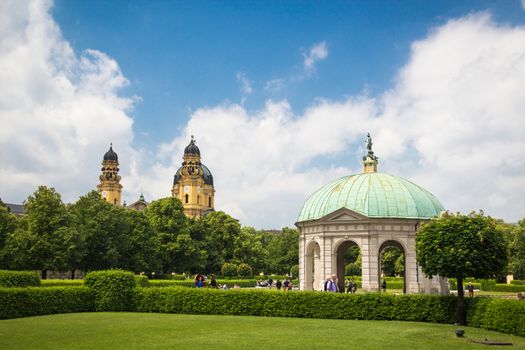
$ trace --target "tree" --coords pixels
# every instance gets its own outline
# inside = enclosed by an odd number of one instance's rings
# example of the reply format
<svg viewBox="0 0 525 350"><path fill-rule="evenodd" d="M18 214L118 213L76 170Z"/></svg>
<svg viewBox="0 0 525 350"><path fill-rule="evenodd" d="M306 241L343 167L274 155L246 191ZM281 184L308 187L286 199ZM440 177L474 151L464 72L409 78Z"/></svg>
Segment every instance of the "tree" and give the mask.
<svg viewBox="0 0 525 350"><path fill-rule="evenodd" d="M240 263L237 267L237 275L240 276L244 277L248 277L253 275L252 269L250 265L245 263Z"/></svg>
<svg viewBox="0 0 525 350"><path fill-rule="evenodd" d="M4 255L2 251L6 243L8 236L16 230L17 226L17 222L16 218L14 214L10 213L9 209L0 199L0 268L6 267L6 263L3 260L2 256Z"/></svg>
<svg viewBox="0 0 525 350"><path fill-rule="evenodd" d="M18 268L37 269L41 270L43 279L46 278L47 270L61 270L67 267L67 253L70 247L72 232L67 229L70 219L67 210L61 199L60 194L53 189L41 185L24 203L26 215L24 221L16 231L9 235L6 244L6 249L14 267Z"/></svg>
<svg viewBox="0 0 525 350"><path fill-rule="evenodd" d="M160 244L158 235L151 225L144 212L132 210L126 210L125 214L129 227L128 237L129 241L129 248L125 254L120 257L121 267L129 271L150 273L154 271L158 271L161 267L160 252Z"/></svg>
<svg viewBox="0 0 525 350"><path fill-rule="evenodd" d="M205 249L207 253L206 266L206 272L212 272L219 271L224 263L233 260L235 242L237 238L241 233L241 226L239 222L229 215L221 211L213 212L200 219L202 226L205 231L204 239L205 241Z"/></svg>
<svg viewBox="0 0 525 350"><path fill-rule="evenodd" d="M121 208L116 207L103 199L98 192L92 191L81 198L69 208L72 218L72 223L71 227L78 236L77 243L77 250L70 255L69 268L71 270L79 269L85 271L101 270L106 269L120 267L124 264L123 259L129 249L129 225L126 219L126 210Z"/></svg>
<svg viewBox="0 0 525 350"><path fill-rule="evenodd" d="M251 266L255 272L261 272L268 271L267 256L268 258L267 250L265 246L265 231L257 231L252 227L241 227L241 233L235 238L233 257L233 262L238 264L245 263Z"/></svg>
<svg viewBox="0 0 525 350"><path fill-rule="evenodd" d="M268 244L267 242L268 258L268 263L269 267L273 273L288 273L293 265L297 265L299 261L298 254L299 230L285 227L281 232L275 233L269 233L270 237Z"/></svg>
<svg viewBox="0 0 525 350"><path fill-rule="evenodd" d="M495 220L474 212L468 215L454 214L447 213L423 225L416 234L416 249L417 259L425 274L430 277L437 275L456 278L458 287L458 320L461 325L465 325L464 298L463 281L465 277L486 278L493 277L505 268L507 257L505 243L501 234L496 227Z"/></svg>
<svg viewBox="0 0 525 350"><path fill-rule="evenodd" d="M510 225L510 231L505 236L507 241L508 253L508 272L512 273L516 279L525 279L525 219L521 219L516 225Z"/></svg>
<svg viewBox="0 0 525 350"><path fill-rule="evenodd" d="M236 264L226 262L226 263L223 264L220 271L223 276L230 277L236 276L238 271L237 266Z"/></svg>
<svg viewBox="0 0 525 350"><path fill-rule="evenodd" d="M199 248L192 244L189 232L190 220L185 216L183 206L181 201L174 197L168 197L154 201L146 208L145 213L152 227L157 233L158 240L163 272L171 272L175 270L184 271L189 266L188 261L194 253L201 251ZM185 235L180 237L178 235Z"/></svg>
<svg viewBox="0 0 525 350"><path fill-rule="evenodd" d="M380 255L381 265L381 270L385 276L394 276L398 273L403 273L404 269L404 255L402 250L395 246L386 246L382 251Z"/></svg>

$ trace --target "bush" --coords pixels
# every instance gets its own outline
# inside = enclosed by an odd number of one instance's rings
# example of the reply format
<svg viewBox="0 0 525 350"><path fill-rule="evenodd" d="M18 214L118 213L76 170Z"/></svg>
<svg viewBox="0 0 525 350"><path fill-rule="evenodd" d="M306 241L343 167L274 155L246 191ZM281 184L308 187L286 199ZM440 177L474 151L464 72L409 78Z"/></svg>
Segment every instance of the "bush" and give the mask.
<svg viewBox="0 0 525 350"><path fill-rule="evenodd" d="M252 276L252 269L250 265L245 263L242 263L237 266L237 275L240 276L245 277Z"/></svg>
<svg viewBox="0 0 525 350"><path fill-rule="evenodd" d="M132 272L128 272L121 270L103 270L88 273L85 278L85 285L91 288L95 291L95 303L96 311L127 311L132 309L133 290L135 286L134 274Z"/></svg>
<svg viewBox="0 0 525 350"><path fill-rule="evenodd" d="M83 312L88 312L95 311L95 296L93 290L83 286L78 287L59 287L41 288L37 287L15 288L0 288L0 319L5 319L38 315L43 315L60 313Z"/></svg>
<svg viewBox="0 0 525 350"><path fill-rule="evenodd" d="M482 279L481 282L480 289L483 291L494 291L496 286L496 281L492 279Z"/></svg>
<svg viewBox="0 0 525 350"><path fill-rule="evenodd" d="M411 295L398 296L385 294L350 294L307 292L290 292L270 291L264 292L253 290L230 290L174 288L149 288L136 290L135 299L136 311L148 312L202 314L243 315L289 317L385 320L400 320L445 323L454 323L456 318L456 298L451 296Z"/></svg>
<svg viewBox="0 0 525 350"><path fill-rule="evenodd" d="M44 280L41 280L41 286L44 287L59 287L57 286L66 287L75 287L82 286L84 282L83 280L65 280L53 279L49 280L48 279Z"/></svg>
<svg viewBox="0 0 525 350"><path fill-rule="evenodd" d="M149 287L149 280L147 276L143 275L136 275L134 276L135 282L135 286L138 287Z"/></svg>
<svg viewBox="0 0 525 350"><path fill-rule="evenodd" d="M362 270L361 265L358 263L356 261L345 266L345 275L352 276L361 276Z"/></svg>
<svg viewBox="0 0 525 350"><path fill-rule="evenodd" d="M196 287L193 280L180 281L170 280L150 280L150 286L155 287ZM217 279L217 283L224 285L225 283L230 289L236 284L242 288L255 287L257 282L255 279L247 279L235 280L231 279L227 280L223 279Z"/></svg>
<svg viewBox="0 0 525 350"><path fill-rule="evenodd" d="M510 284L515 285L525 285L525 280L512 280L510 283Z"/></svg>
<svg viewBox="0 0 525 350"><path fill-rule="evenodd" d="M237 275L237 265L236 265L232 263L224 263L221 269L221 274L224 276L228 277L232 277Z"/></svg>
<svg viewBox="0 0 525 350"><path fill-rule="evenodd" d="M33 271L18 271L0 270L0 287L23 287L40 286L40 279L37 273Z"/></svg>
<svg viewBox="0 0 525 350"><path fill-rule="evenodd" d="M505 284L497 284L493 287L493 291L500 292L513 292L511 293L525 292L525 285L515 285L509 284L511 285Z"/></svg>
<svg viewBox="0 0 525 350"><path fill-rule="evenodd" d="M494 298L479 298L474 298L468 299L467 316L467 322L469 326L472 326L521 336L525 336L525 304L523 301Z"/></svg>

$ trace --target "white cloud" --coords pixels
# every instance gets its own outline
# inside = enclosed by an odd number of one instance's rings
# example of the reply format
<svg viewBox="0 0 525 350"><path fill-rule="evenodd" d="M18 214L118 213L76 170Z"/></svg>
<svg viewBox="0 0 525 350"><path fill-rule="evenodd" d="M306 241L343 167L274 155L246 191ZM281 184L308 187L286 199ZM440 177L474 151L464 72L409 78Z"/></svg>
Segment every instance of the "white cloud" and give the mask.
<svg viewBox="0 0 525 350"><path fill-rule="evenodd" d="M243 94L245 94L249 95L253 93L253 88L251 84L251 82L247 77L245 73L239 72L235 75L237 80L240 85L240 89Z"/></svg>
<svg viewBox="0 0 525 350"><path fill-rule="evenodd" d="M488 214L511 221L524 217L525 129L525 101L522 88L525 84L525 28L499 25L493 22L487 13L478 13L454 20L432 30L427 37L413 44L409 61L399 72L395 87L376 98L352 97L342 102L318 100L300 115L295 114L286 101L269 101L262 110L251 112L238 105L223 105L195 110L181 137L162 147L169 154L177 154L170 162L172 172L180 163L180 155L192 132L198 136L204 162L215 175L218 209L226 210L246 224L269 228L293 224L307 196L325 183L338 177L360 171L360 158L364 136L369 130L374 138L376 154L380 157L380 170L410 179L434 193L448 209L466 211L484 209ZM342 154L352 156L341 162Z"/></svg>
<svg viewBox="0 0 525 350"><path fill-rule="evenodd" d="M310 71L315 69L315 64L319 61L323 60L328 57L328 50L325 42L315 43L308 51L309 52L303 53L304 59L303 64L305 70Z"/></svg>
<svg viewBox="0 0 525 350"><path fill-rule="evenodd" d="M525 10L525 0L521 0L521 4L523 9Z"/></svg>
<svg viewBox="0 0 525 350"><path fill-rule="evenodd" d="M135 152L129 145L133 138L132 120L127 113L133 105L133 99L118 96L119 90L128 84L116 61L101 52L89 49L78 56L62 37L58 27L49 14L50 3L46 1L0 1L0 86L4 87L0 96L0 162L2 166L0 170L1 196L4 201L20 202L39 185L44 184L56 187L68 202L96 186L102 157L112 140L121 157L133 158Z"/></svg>

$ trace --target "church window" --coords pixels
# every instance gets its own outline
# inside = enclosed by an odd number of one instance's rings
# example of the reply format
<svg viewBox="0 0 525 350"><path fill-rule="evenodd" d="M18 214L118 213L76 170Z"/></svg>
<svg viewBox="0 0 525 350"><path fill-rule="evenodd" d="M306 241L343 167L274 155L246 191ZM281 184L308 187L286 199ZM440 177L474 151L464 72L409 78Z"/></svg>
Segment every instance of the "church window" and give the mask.
<svg viewBox="0 0 525 350"><path fill-rule="evenodd" d="M197 204L200 204L200 197L198 194L197 199Z"/></svg>
<svg viewBox="0 0 525 350"><path fill-rule="evenodd" d="M189 201L189 196L187 193L185 196L185 203L188 203Z"/></svg>
<svg viewBox="0 0 525 350"><path fill-rule="evenodd" d="M211 197L212 196L208 197L208 207L211 207Z"/></svg>

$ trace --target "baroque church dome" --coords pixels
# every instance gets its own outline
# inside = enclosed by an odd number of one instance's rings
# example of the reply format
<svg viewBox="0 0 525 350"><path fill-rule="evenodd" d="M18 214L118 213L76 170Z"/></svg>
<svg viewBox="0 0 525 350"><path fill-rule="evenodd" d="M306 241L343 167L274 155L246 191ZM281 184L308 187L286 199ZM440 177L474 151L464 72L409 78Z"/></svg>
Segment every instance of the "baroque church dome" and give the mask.
<svg viewBox="0 0 525 350"><path fill-rule="evenodd" d="M377 172L378 159L372 150L372 141L368 133L367 147L369 153L363 157L364 169L363 173L347 176L331 182L321 188L311 195L304 205L299 215L298 222L316 220L342 208L346 208L371 218L394 218L427 219L440 215L445 209L438 199L431 193L423 188L403 178L387 174Z"/></svg>
<svg viewBox="0 0 525 350"><path fill-rule="evenodd" d="M118 155L114 152L112 148L112 144L110 144L110 148L104 155L103 160L106 161L118 161Z"/></svg>

